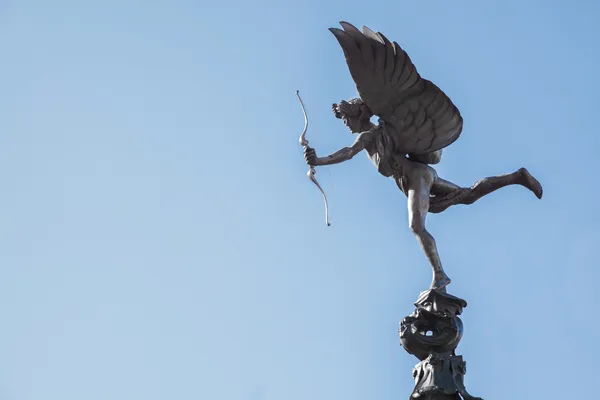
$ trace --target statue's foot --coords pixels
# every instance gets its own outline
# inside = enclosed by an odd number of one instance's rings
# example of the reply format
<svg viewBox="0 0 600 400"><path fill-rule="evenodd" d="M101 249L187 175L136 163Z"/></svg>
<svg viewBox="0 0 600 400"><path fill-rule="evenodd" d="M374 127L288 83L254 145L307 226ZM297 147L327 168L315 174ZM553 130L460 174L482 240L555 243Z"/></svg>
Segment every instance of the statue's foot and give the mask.
<svg viewBox="0 0 600 400"><path fill-rule="evenodd" d="M524 186L530 190L535 194L538 199L542 199L543 191L542 186L539 181L532 176L526 168L522 168L518 171L521 177L523 186Z"/></svg>
<svg viewBox="0 0 600 400"><path fill-rule="evenodd" d="M442 273L435 274L432 282L430 288L432 290L440 290L444 288L450 284L451 283L451 279L444 273L446 272L440 272Z"/></svg>

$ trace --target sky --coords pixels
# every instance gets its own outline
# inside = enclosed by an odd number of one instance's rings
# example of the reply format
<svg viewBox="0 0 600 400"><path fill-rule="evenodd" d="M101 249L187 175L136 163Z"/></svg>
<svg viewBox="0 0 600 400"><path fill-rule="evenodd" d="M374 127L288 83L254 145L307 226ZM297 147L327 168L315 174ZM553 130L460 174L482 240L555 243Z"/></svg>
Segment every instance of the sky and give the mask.
<svg viewBox="0 0 600 400"><path fill-rule="evenodd" d="M271 0L206 2L176 0L32 1L0 0L0 318L0 400L212 399L227 400L407 399L413 388L411 371L418 360L400 348L397 332L399 321L413 310L413 303L430 282L430 269L407 225L406 197L361 154L341 165L317 168L317 176L329 199L331 227L325 225L321 195L308 179L298 140L304 121L294 90L299 89L311 120L306 138L322 157L354 141L330 110L331 104L357 95L339 45L328 29L343 20L381 32L407 50L422 76L433 81L451 97L465 118L461 138L446 150L437 170L441 177L467 187L483 177L511 172L525 165L545 186L541 202L520 186L503 189L470 206L458 206L427 218L428 229L436 238L444 267L453 280L448 292L469 301L462 317L466 328L458 351L467 361L466 386L471 393L488 399L525 398L553 399L589 397L600 370L598 302L600 223L594 200L600 196L597 174L600 169L598 123L600 4L596 1L445 1Z"/></svg>

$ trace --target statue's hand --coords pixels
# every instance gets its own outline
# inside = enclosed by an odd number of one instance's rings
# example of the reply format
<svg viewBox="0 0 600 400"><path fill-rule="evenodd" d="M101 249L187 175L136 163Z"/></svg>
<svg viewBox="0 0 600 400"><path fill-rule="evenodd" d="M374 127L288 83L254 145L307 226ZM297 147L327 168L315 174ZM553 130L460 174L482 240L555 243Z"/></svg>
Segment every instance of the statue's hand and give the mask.
<svg viewBox="0 0 600 400"><path fill-rule="evenodd" d="M307 164L312 167L313 166L317 165L317 158L316 153L314 149L308 146L306 146L304 150L304 159Z"/></svg>

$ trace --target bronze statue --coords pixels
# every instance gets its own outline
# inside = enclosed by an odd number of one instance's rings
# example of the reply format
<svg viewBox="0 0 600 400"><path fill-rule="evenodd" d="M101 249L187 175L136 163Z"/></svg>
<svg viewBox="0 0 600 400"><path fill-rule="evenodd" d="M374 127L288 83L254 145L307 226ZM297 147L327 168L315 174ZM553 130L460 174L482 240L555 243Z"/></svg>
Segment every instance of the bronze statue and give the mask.
<svg viewBox="0 0 600 400"><path fill-rule="evenodd" d="M342 29L333 28L329 29L341 45L350 73L357 87L360 98L340 102L332 107L335 117L341 119L353 134L359 134L353 144L325 157L319 157L304 139L305 130L301 138L306 162L311 168L309 175L314 182L314 167L340 163L349 160L364 149L382 175L393 178L400 189L408 198L409 227L416 237L433 269L432 290L443 290L451 281L443 269L434 239L425 227L427 213L438 213L455 204L471 204L486 195L505 186L519 184L532 191L539 198L543 197L541 184L524 168L506 175L484 178L469 188L464 188L439 177L431 166L440 162L443 149L458 139L462 131L463 120L459 111L447 95L432 82L421 77L408 55L396 42L390 42L382 33L376 33L365 27L362 32L349 23L341 22ZM371 119L375 114L378 118L378 124L372 124Z"/></svg>

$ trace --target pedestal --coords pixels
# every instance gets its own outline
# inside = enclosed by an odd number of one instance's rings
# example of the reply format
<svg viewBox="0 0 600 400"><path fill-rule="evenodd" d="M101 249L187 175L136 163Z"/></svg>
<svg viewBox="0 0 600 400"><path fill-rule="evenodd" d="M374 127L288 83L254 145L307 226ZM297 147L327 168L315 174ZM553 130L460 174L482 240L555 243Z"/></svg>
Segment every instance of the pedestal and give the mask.
<svg viewBox="0 0 600 400"><path fill-rule="evenodd" d="M400 341L405 350L420 360L413 370L413 376L415 380L415 387L408 400L483 400L469 394L464 385L464 376L466 372L466 362L454 352L461 339L463 331L463 324L458 316L467 305L466 301L441 291L428 290L421 293L415 304L416 310L401 321L399 331Z"/></svg>

